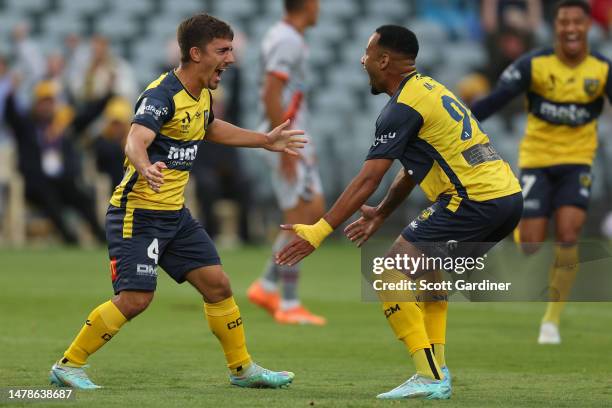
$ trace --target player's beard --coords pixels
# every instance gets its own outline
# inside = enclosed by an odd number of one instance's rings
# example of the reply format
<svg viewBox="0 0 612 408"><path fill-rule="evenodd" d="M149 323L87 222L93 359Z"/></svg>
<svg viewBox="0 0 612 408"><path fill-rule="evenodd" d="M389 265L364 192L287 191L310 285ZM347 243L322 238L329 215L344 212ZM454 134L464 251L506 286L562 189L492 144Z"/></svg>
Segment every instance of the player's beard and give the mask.
<svg viewBox="0 0 612 408"><path fill-rule="evenodd" d="M370 90L372 95L378 95L382 93L382 91L378 88L376 87L375 82L372 76L371 76L368 71L369 81L370 79L369 83L371 88Z"/></svg>

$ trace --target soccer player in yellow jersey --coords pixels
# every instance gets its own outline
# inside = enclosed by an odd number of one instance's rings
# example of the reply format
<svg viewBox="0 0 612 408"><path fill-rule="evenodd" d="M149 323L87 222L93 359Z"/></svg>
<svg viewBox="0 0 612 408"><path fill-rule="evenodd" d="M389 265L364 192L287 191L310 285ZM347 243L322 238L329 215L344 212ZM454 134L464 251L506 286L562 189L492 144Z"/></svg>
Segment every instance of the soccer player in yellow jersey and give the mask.
<svg viewBox="0 0 612 408"><path fill-rule="evenodd" d="M546 239L549 219L553 218L555 225L555 258L550 275L551 298L541 324L538 342L542 344L560 344L559 324L561 312L577 273L579 260L577 244L582 227L585 222L591 187L591 167L597 146L597 119L602 111L605 95L612 101L612 67L610 61L598 53L590 52L587 39L591 23L589 3L578 0L564 0L556 3L554 24L555 32L555 47L532 52L520 58L506 69L492 94L474 104L472 111L479 120L483 120L498 110L518 94L526 93L528 114L525 135L519 147L519 163L524 199L524 212L516 234L526 254L534 253Z"/></svg>
<svg viewBox="0 0 612 408"><path fill-rule="evenodd" d="M215 246L201 225L194 220L184 205L184 190L201 141L205 138L212 142L235 146L258 147L277 152L297 154L294 149L302 147L305 141L298 130L283 130L288 121L266 134L242 129L213 117L210 89L216 89L223 73L234 61L232 45L233 32L226 23L206 14L199 14L185 20L178 26L177 35L181 53L181 63L177 69L162 75L150 84L138 99L132 126L127 137L125 175L112 196L106 219L112 281L115 297L92 310L80 332L50 372L50 379L53 384L84 389L100 388L88 378L83 369L89 357L116 335L123 325L145 310L153 299L159 265L178 283L188 281L204 298L204 312L210 328L222 346L230 373L231 384L243 387L276 388L290 384L295 376L290 372L275 372L264 369L253 362L246 348L243 319L233 297L228 277L223 270Z"/></svg>
<svg viewBox="0 0 612 408"><path fill-rule="evenodd" d="M477 121L463 103L444 86L433 79L415 72L415 61L418 51L417 37L409 30L401 26L388 25L379 27L371 37L361 61L370 79L373 94L387 93L391 98L380 114L376 123L375 138L361 170L326 214L314 225L284 225L284 229L293 229L299 237L277 254L279 264L294 264L315 250L327 236L362 207L362 217L346 228L345 232L350 239L360 245L376 231L385 219L408 195L417 183L433 204L405 228L395 242L394 247L400 247L410 256L418 256L424 243L486 243L479 249L485 251L513 231L521 216L523 202L520 185L508 165L495 150ZM416 366L417 374L393 390L379 395L381 399L418 398L447 399L451 394L451 379L445 360L447 301L392 301L382 298L384 313L397 338L405 344ZM375 208L362 206L377 188L394 160L399 160L403 166L382 202Z"/></svg>

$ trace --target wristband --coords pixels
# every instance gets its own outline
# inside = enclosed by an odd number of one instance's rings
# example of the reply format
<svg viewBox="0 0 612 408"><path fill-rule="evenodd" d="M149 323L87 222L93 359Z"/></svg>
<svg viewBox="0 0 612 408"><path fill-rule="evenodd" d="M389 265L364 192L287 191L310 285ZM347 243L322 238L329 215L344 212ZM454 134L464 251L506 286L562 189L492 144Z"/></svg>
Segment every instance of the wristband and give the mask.
<svg viewBox="0 0 612 408"><path fill-rule="evenodd" d="M327 236L333 232L333 228L329 224L323 217L317 223L312 225L300 224L295 224L293 227L295 233L301 238L305 240L311 244L314 248L318 248L322 242Z"/></svg>

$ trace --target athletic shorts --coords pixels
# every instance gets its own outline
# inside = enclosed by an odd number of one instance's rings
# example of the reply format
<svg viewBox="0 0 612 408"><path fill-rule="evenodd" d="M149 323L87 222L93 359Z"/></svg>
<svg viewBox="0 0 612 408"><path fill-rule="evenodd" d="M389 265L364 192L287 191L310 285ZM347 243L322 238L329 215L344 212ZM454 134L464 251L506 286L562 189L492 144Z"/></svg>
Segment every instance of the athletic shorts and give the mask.
<svg viewBox="0 0 612 408"><path fill-rule="evenodd" d="M431 256L481 256L515 229L521 217L523 209L523 199L520 192L508 196L480 202L467 199L463 199L458 203L450 196L446 195L440 196L436 202L426 209L401 232L402 237ZM459 252L453 253L454 249Z"/></svg>
<svg viewBox="0 0 612 408"><path fill-rule="evenodd" d="M562 206L573 206L587 210L589 202L592 180L591 167L587 165L560 165L540 168L522 168L520 177L524 198L524 207L523 218L550 217L555 210Z"/></svg>
<svg viewBox="0 0 612 408"><path fill-rule="evenodd" d="M136 209L126 215L126 209L110 205L106 215L106 230L111 268L111 277L115 295L124 290L154 291L156 289L158 266L160 266L178 283L184 282L187 273L196 268L220 264L220 258L212 241L204 229L191 215L187 208L175 211L163 211Z"/></svg>
<svg viewBox="0 0 612 408"><path fill-rule="evenodd" d="M315 194L322 194L322 188L320 176L316 165L312 164L308 164L300 159L297 164L297 170L296 179L292 182L287 181L280 172L278 167L271 168L273 189L281 210L288 210L296 207L300 198L307 202L312 200Z"/></svg>

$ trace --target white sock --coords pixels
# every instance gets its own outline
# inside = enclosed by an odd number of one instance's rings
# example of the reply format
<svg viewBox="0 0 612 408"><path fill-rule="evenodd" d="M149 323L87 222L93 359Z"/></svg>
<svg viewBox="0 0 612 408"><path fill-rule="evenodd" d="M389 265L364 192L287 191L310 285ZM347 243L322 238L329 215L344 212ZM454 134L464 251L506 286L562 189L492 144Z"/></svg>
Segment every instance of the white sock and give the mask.
<svg viewBox="0 0 612 408"><path fill-rule="evenodd" d="M296 299L294 300L285 300L281 299L280 306L281 310L285 310L284 311L300 306L300 301Z"/></svg>
<svg viewBox="0 0 612 408"><path fill-rule="evenodd" d="M261 280L260 278L260 283L265 292L276 292L279 286L275 283L277 282L272 282L264 278L262 278Z"/></svg>

